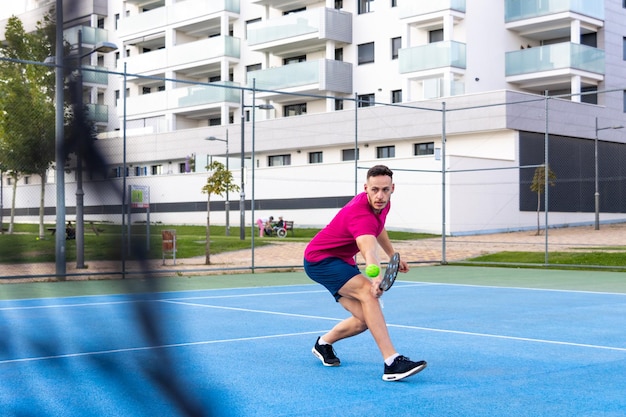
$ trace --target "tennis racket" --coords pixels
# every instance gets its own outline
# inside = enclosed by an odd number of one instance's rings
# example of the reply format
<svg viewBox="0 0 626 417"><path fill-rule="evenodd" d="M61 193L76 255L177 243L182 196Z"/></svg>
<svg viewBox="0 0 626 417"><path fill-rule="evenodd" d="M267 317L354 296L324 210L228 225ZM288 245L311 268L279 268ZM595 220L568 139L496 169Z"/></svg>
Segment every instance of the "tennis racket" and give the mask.
<svg viewBox="0 0 626 417"><path fill-rule="evenodd" d="M388 264L384 275L379 287L381 290L386 291L390 289L395 281L396 277L397 277L400 260L399 253L395 253L391 258Z"/></svg>

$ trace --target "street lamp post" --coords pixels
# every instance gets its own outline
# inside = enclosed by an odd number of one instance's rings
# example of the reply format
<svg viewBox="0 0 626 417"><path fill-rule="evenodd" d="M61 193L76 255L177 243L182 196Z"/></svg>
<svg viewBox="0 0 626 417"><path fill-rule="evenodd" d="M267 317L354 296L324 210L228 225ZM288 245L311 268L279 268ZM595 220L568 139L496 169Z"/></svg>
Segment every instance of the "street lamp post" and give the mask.
<svg viewBox="0 0 626 417"><path fill-rule="evenodd" d="M78 136L76 144L77 148L76 155L76 231L75 235L76 243L76 268L81 269L85 268L84 259L84 198L82 164L83 154L83 142L84 138ZM82 113L84 111L83 106L82 92L83 88L82 59L96 52L107 53L117 50L117 46L109 42L101 42L95 45L91 50L84 54L82 52L82 30L78 30L78 69L77 94L75 106L75 116L77 111ZM79 135L85 133L79 131Z"/></svg>
<svg viewBox="0 0 626 417"><path fill-rule="evenodd" d="M599 179L599 172L598 149L598 132L602 130L621 129L625 126L616 126L598 127L598 119L596 116L595 121L595 128L594 151L595 173L595 191L594 195L595 205L595 214L594 229L599 231L600 227L599 216L600 210L600 206Z"/></svg>
<svg viewBox="0 0 626 417"><path fill-rule="evenodd" d="M269 104L255 105L244 105L244 96L245 90L241 89L241 101L240 105L241 109L241 119L240 123L241 137L241 177L240 200L240 240L245 240L245 173L245 108L252 108L254 113L255 108L266 110L274 109L274 106ZM254 130L254 122L252 127ZM253 160L251 164L255 164ZM252 219L253 223L254 219Z"/></svg>
<svg viewBox="0 0 626 417"><path fill-rule="evenodd" d="M225 235L230 237L230 230L229 213L230 209L229 198L229 191L227 188L226 192L225 211L225 216L226 228ZM229 149L228 134L228 130L226 130L226 139L220 139L213 136L206 138L206 140L213 141L218 141L226 143L226 170L229 171Z"/></svg>

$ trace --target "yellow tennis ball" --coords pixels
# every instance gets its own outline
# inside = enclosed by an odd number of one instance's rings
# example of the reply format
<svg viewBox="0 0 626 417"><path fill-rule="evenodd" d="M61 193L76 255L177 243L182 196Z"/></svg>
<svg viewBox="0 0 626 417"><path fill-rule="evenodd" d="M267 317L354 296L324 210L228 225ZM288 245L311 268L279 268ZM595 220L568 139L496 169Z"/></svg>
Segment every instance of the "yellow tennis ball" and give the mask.
<svg viewBox="0 0 626 417"><path fill-rule="evenodd" d="M370 277L376 277L378 276L380 272L380 268L376 265L375 264L371 264L367 266L365 270L367 276Z"/></svg>

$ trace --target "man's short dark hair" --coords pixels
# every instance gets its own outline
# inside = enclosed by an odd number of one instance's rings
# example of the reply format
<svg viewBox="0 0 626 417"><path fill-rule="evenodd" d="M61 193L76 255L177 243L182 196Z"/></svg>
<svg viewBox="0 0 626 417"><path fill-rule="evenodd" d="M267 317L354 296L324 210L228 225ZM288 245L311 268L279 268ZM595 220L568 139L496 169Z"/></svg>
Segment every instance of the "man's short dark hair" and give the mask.
<svg viewBox="0 0 626 417"><path fill-rule="evenodd" d="M383 165L377 165L370 168L367 173L367 178L379 176L388 176L392 178L393 178L393 173L387 166Z"/></svg>

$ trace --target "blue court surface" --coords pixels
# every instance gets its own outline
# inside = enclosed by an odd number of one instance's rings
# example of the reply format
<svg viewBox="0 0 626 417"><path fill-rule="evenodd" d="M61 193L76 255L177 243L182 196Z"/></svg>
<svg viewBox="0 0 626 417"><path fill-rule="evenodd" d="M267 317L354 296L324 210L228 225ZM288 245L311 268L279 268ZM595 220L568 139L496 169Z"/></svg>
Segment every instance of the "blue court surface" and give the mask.
<svg viewBox="0 0 626 417"><path fill-rule="evenodd" d="M3 416L524 416L626 416L626 294L619 292L532 288L433 282L400 281L382 298L391 336L398 351L414 360L428 360L428 369L400 382L383 382L383 360L369 332L337 343L335 349L343 364L337 368L324 367L310 352L316 338L348 315L321 286L310 284L158 292L149 293L0 300L0 409Z"/></svg>

